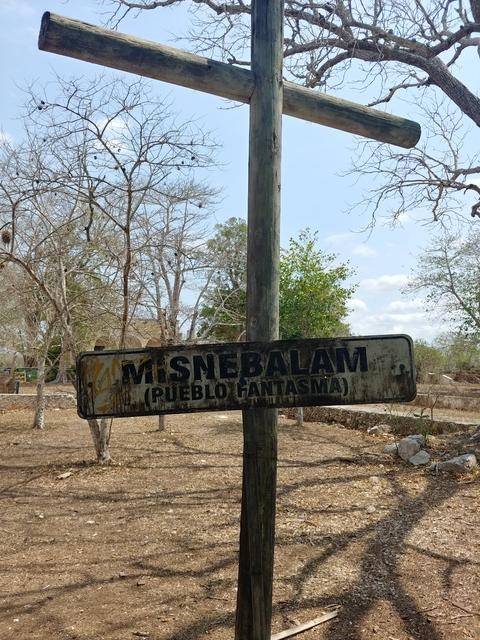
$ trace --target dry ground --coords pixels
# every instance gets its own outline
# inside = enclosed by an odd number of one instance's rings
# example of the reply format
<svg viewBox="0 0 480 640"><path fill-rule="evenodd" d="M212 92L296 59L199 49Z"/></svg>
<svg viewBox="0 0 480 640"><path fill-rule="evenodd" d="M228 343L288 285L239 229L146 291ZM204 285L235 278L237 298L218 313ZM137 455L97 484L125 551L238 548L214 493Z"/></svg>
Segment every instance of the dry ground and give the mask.
<svg viewBox="0 0 480 640"><path fill-rule="evenodd" d="M232 640L234 629L242 454L241 417L237 412L168 416L166 432L157 432L155 418L115 420L112 432L113 465L103 469L92 462L93 452L87 425L72 411L48 410L46 429L42 432L30 430L31 414L20 410L0 414L0 488L1 502L0 640L136 640ZM339 606L338 617L298 636L305 640L446 640L466 638L480 640L479 478L433 476L381 453L390 436L374 437L337 426L307 423L302 429L283 417L280 422L273 631L278 632ZM437 439L436 448L456 446Z"/></svg>

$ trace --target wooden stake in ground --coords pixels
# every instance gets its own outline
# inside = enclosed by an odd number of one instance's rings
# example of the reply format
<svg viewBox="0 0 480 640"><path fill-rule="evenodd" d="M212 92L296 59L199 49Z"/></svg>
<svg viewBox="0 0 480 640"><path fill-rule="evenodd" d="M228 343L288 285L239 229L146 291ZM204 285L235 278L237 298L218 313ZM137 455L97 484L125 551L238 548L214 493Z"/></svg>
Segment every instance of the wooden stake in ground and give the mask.
<svg viewBox="0 0 480 640"><path fill-rule="evenodd" d="M282 84L283 2L276 0L258 0L252 3L252 23L251 64L254 81L254 89L250 103L248 217L247 270L247 340L270 341L278 338L279 324L280 183L281 161L281 125L283 88ZM242 506L241 515L239 573L237 599L236 640L265 640L270 639L272 598L275 519L277 450L277 409L248 409L243 411L244 444Z"/></svg>
<svg viewBox="0 0 480 640"><path fill-rule="evenodd" d="M405 147L415 146L421 133L416 123L288 84L284 93L282 80L283 0L252 0L252 49L251 72L120 34L111 32L47 13L43 16L38 48L182 85L241 101L250 103L247 302L247 341L271 341L278 337L279 236L281 147L281 113L285 113ZM241 519L239 575L236 627L236 640L269 640L271 627L277 448L277 413L275 409L244 409L244 468Z"/></svg>

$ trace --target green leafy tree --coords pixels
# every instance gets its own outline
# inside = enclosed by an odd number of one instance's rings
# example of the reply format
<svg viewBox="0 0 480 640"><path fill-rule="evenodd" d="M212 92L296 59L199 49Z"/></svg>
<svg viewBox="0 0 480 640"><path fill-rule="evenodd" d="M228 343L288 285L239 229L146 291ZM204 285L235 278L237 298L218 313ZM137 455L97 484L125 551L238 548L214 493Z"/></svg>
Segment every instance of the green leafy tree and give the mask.
<svg viewBox="0 0 480 640"><path fill-rule="evenodd" d="M297 337L330 337L350 332L344 321L347 314L347 304L356 287L346 285L347 279L352 275L352 271L347 263L336 264L336 255L325 253L318 248L318 233L307 229L301 231L297 240L290 238L288 249L281 251L280 266L280 337L286 339Z"/></svg>
<svg viewBox="0 0 480 640"><path fill-rule="evenodd" d="M336 265L336 256L325 253L318 248L318 234L307 229L300 232L298 239L291 239L288 248L281 252L280 263L280 337L286 339L297 337L332 336L349 333L348 328L344 321L347 314L347 303L355 288L345 284L352 272L347 263ZM211 259L217 270L201 313L202 320L201 336L223 341L236 340L244 334L245 319L247 250L247 224L239 218L230 218L225 224L216 226L217 233L209 243Z"/></svg>
<svg viewBox="0 0 480 640"><path fill-rule="evenodd" d="M414 343L415 360L417 379L420 381L427 380L427 373L440 373L442 370L445 363L445 354L439 347L430 345L425 340L419 340Z"/></svg>
<svg viewBox="0 0 480 640"><path fill-rule="evenodd" d="M236 341L242 336L245 330L246 286L247 247L247 223L240 218L231 217L224 223L215 226L215 235L208 243L207 252L214 271L214 275L201 312L201 319L200 336L212 337L220 341Z"/></svg>
<svg viewBox="0 0 480 640"><path fill-rule="evenodd" d="M460 371L480 370L480 342L478 337L461 334L448 333L440 336L434 344L441 350L444 355L445 365L445 371L452 373Z"/></svg>

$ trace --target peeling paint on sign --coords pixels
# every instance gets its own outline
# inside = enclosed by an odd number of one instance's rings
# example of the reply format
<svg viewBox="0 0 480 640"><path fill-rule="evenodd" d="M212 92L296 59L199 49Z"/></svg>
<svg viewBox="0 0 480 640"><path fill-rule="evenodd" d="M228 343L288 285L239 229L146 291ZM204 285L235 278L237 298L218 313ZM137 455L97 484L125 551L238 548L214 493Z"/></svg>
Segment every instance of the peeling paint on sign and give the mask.
<svg viewBox="0 0 480 640"><path fill-rule="evenodd" d="M411 401L416 395L412 340L405 335L348 338L292 340L286 341L182 345L118 351L97 351L80 354L77 363L78 414L84 418L121 417L214 410L242 409L249 407L281 407L396 402Z"/></svg>

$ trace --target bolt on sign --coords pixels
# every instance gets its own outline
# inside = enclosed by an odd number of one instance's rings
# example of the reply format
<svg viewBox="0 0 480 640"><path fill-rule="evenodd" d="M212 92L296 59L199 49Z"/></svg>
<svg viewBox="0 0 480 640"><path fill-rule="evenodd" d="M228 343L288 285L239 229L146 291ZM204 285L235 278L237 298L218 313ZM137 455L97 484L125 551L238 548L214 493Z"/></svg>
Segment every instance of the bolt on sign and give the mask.
<svg viewBox="0 0 480 640"><path fill-rule="evenodd" d="M200 411L239 409L251 407L288 407L410 401L416 394L412 341L407 335L299 340L194 345L116 351L88 352L80 355L77 362L78 413L82 418L121 417Z"/></svg>

